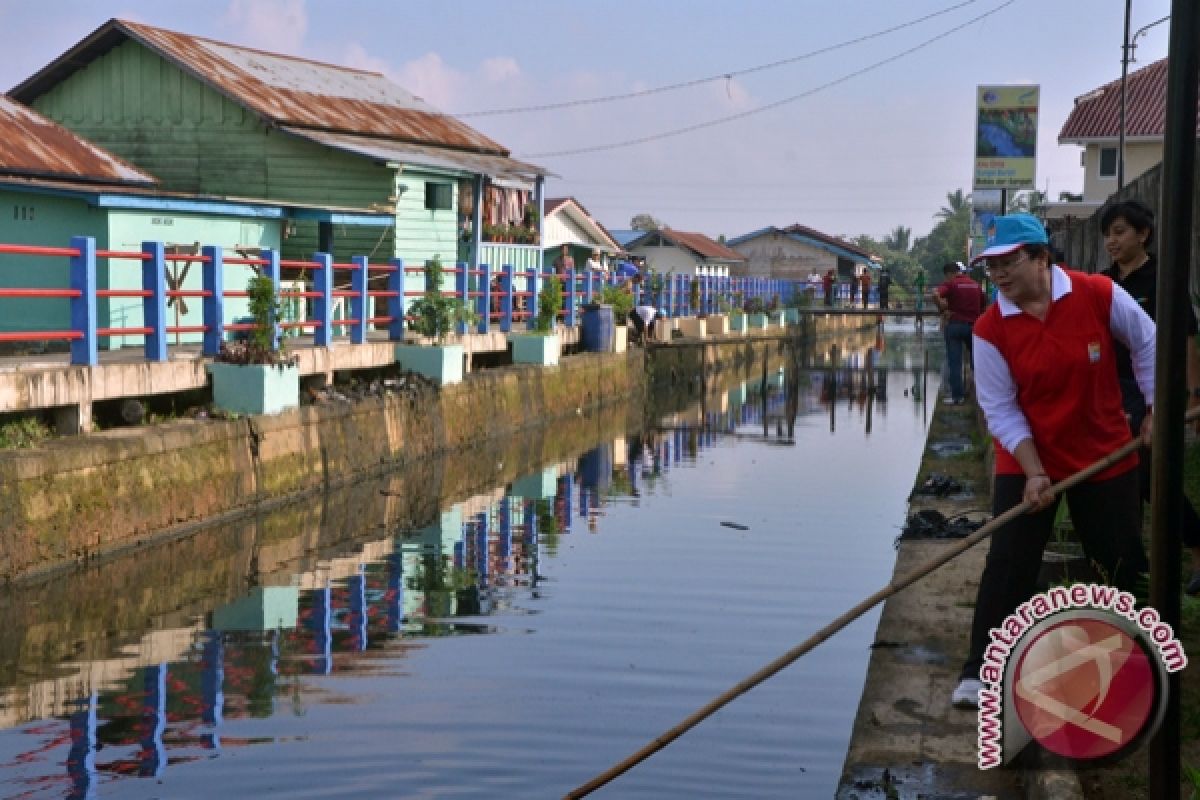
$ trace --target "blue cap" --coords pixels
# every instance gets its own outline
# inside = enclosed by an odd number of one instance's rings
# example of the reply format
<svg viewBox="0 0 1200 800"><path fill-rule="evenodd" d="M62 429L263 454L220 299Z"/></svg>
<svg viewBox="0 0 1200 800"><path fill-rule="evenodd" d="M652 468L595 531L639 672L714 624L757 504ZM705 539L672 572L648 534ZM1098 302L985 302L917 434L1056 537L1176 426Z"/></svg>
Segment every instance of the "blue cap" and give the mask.
<svg viewBox="0 0 1200 800"><path fill-rule="evenodd" d="M997 256L1006 255L1027 244L1048 244L1049 240L1045 227L1037 218L1030 214L1024 212L995 217L993 221L995 233L988 239L988 247L972 260L973 264L982 259Z"/></svg>

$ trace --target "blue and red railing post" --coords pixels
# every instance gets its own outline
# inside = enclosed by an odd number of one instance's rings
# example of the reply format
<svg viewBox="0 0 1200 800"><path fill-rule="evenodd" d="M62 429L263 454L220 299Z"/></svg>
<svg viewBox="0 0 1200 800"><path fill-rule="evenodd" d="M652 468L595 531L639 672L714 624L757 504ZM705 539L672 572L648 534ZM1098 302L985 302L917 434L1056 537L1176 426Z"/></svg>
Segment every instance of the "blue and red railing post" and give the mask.
<svg viewBox="0 0 1200 800"><path fill-rule="evenodd" d="M166 331L166 286L165 249L162 242L143 242L141 251L145 257L142 262L142 288L151 294L143 298L143 325L151 332L144 334L144 355L147 360L161 363L168 359Z"/></svg>
<svg viewBox="0 0 1200 800"><path fill-rule="evenodd" d="M501 267L504 277L503 283L504 291L502 306L501 331L507 333L513 329L514 298L515 293L514 280L514 268L512 264L506 264Z"/></svg>
<svg viewBox="0 0 1200 800"><path fill-rule="evenodd" d="M313 260L318 266L313 270L314 291L318 294L314 301L314 310L315 324L313 332L314 345L320 347L329 347L332 342L333 271L331 254L318 252L314 254Z"/></svg>
<svg viewBox="0 0 1200 800"><path fill-rule="evenodd" d="M465 308L471 309L469 293L469 277L467 265L463 262L457 262L455 269L455 296L462 303ZM456 323L455 330L458 334L464 334L468 331L466 321L460 321Z"/></svg>
<svg viewBox="0 0 1200 800"><path fill-rule="evenodd" d="M490 325L491 293L491 270L489 264L481 263L479 269L480 273L477 277L478 285L478 294L476 306L476 310L479 320L477 328L478 333L483 334L488 333Z"/></svg>
<svg viewBox="0 0 1200 800"><path fill-rule="evenodd" d="M356 268L351 273L351 290L353 294L350 298L350 317L355 321L352 325L350 331L351 343L356 344L366 344L368 310L370 303L368 294L369 278L369 259L365 256L355 256L351 259Z"/></svg>
<svg viewBox="0 0 1200 800"><path fill-rule="evenodd" d="M404 259L394 258L389 261L395 271L388 273L387 290L391 295L388 305L392 319L389 325L389 339L395 341L404 339L405 316L406 306L404 294L405 282Z"/></svg>
<svg viewBox="0 0 1200 800"><path fill-rule="evenodd" d="M216 356L220 351L223 336L224 314L224 277L223 256L220 248L206 245L202 250L202 281L204 292L202 313L204 326L202 353L207 356Z"/></svg>
<svg viewBox="0 0 1200 800"><path fill-rule="evenodd" d="M564 289L564 293L566 305L566 322L567 326L572 327L577 323L576 282L576 271L574 267L571 267L566 270L566 279L567 285Z"/></svg>
<svg viewBox="0 0 1200 800"><path fill-rule="evenodd" d="M70 258L71 288L79 291L79 296L71 298L71 325L73 330L81 332L83 337L71 341L71 363L77 365L94 366L98 364L96 282L96 246L94 237L72 237L70 247L78 252Z"/></svg>
<svg viewBox="0 0 1200 800"><path fill-rule="evenodd" d="M261 253L261 258L265 263L261 265L262 274L271 281L275 298L279 298L281 287L281 280L280 257L279 252L275 250L266 250ZM272 346L277 349L280 345L282 334L281 321L276 313L272 319Z"/></svg>

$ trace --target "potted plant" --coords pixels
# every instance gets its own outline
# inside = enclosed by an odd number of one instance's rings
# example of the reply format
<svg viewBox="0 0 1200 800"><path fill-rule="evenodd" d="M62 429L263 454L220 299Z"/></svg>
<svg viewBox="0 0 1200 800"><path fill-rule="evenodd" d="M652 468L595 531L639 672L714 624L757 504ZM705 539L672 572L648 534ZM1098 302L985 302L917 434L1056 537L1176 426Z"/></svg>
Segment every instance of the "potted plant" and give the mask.
<svg viewBox="0 0 1200 800"><path fill-rule="evenodd" d="M692 338L705 338L707 334L707 321L700 313L700 287L699 278L692 277L688 287L688 303L691 316L684 317L679 320L679 330L682 336Z"/></svg>
<svg viewBox="0 0 1200 800"><path fill-rule="evenodd" d="M761 298L754 297L746 301L744 307L746 313L748 317L748 326L752 329L765 329L768 323L768 319L764 303Z"/></svg>
<svg viewBox="0 0 1200 800"><path fill-rule="evenodd" d="M729 298L723 294L718 294L716 298L716 304L718 312L707 316L708 333L715 335L727 335L730 331L730 322L729 318L730 306Z"/></svg>
<svg viewBox="0 0 1200 800"><path fill-rule="evenodd" d="M212 377L214 402L218 408L241 414L275 414L298 405L299 393L299 373L294 357L288 356L277 335L276 325L280 315L280 307L272 279L262 275L254 275L247 285L250 317L253 326L248 335L239 336L233 341L223 342L219 353L206 369Z"/></svg>
<svg viewBox="0 0 1200 800"><path fill-rule="evenodd" d="M534 326L533 331L522 333L510 333L509 340L512 344L513 362L552 366L558 364L561 351L561 342L556 330L558 314L562 307L562 289L560 280L554 276L546 276L538 296L538 312L533 322Z"/></svg>
<svg viewBox="0 0 1200 800"><path fill-rule="evenodd" d="M445 341L448 334L459 323L469 324L476 320L474 313L457 298L442 294L443 268L437 255L425 265L426 290L423 296L414 301L409 309L410 328L436 344L407 343L396 346L395 360L407 369L425 376L440 385L462 382L464 347L460 344L447 345Z"/></svg>

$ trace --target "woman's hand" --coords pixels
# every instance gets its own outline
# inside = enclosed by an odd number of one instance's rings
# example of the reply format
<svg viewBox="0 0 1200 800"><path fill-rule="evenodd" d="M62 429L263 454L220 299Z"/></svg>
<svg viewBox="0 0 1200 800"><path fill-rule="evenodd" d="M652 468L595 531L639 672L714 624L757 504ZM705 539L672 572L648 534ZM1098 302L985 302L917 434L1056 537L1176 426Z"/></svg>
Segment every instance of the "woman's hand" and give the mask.
<svg viewBox="0 0 1200 800"><path fill-rule="evenodd" d="M1049 477L1044 474L1037 474L1026 478L1023 496L1024 501L1029 503L1035 511L1049 507L1055 501L1055 495L1050 490L1052 483Z"/></svg>

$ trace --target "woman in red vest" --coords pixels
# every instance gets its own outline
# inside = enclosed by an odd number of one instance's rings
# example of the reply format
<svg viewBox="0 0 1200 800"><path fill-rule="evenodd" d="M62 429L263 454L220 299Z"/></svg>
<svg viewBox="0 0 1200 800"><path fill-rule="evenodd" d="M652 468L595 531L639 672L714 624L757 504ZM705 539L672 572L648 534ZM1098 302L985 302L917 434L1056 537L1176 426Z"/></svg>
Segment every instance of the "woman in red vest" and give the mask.
<svg viewBox="0 0 1200 800"><path fill-rule="evenodd" d="M1131 297L1107 277L1064 270L1053 263L1045 228L1035 217L1023 213L997 217L994 241L980 256L1000 294L975 324L973 334L976 395L995 441L993 512L996 517L1025 500L1035 508L994 532L975 606L969 655L951 702L958 707L977 707L983 658L991 629L1001 627L1005 618L1035 593L1042 552L1052 531L1057 503L1050 487L1129 442L1132 437L1122 406L1117 377L1115 340L1127 346L1139 387L1149 407L1154 391L1155 324ZM1136 453L1066 492L1069 509L1087 557L1099 567L1106 582L1130 592L1147 563L1141 541L1141 516ZM1150 431L1149 410L1141 432Z"/></svg>

